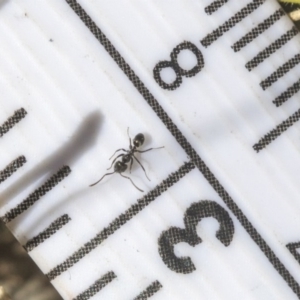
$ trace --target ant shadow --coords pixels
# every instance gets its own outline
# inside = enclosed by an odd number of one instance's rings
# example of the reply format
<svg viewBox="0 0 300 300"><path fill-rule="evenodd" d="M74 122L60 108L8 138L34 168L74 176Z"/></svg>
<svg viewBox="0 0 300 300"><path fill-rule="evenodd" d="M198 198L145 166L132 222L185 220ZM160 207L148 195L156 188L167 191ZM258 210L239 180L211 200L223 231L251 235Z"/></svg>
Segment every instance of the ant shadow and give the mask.
<svg viewBox="0 0 300 300"><path fill-rule="evenodd" d="M38 165L24 175L3 192L0 195L0 204L6 200L11 199L23 191L25 188L48 174L52 175L65 165L72 165L79 159L81 155L96 143L96 139L99 133L100 127L101 114L98 112L93 112L87 116L74 133L71 140L47 158L45 159Z"/></svg>
<svg viewBox="0 0 300 300"><path fill-rule="evenodd" d="M0 9L7 4L8 4L9 0L0 0Z"/></svg>
<svg viewBox="0 0 300 300"><path fill-rule="evenodd" d="M50 221L48 225L46 225L45 229L53 222L58 218L64 214L68 209L69 205L70 202L74 203L78 200L81 200L86 199L88 186L86 187L73 193L62 199L60 199L59 203L55 204L43 214L39 214L39 216L35 217L35 221L30 225L26 227L26 232L31 232L36 228L38 224L44 220L48 216L52 216ZM25 238L20 236L19 241L23 244L22 238ZM26 216L21 215L21 216L20 220L22 217L26 218ZM72 222L72 217L71 220Z"/></svg>
<svg viewBox="0 0 300 300"><path fill-rule="evenodd" d="M38 223L45 219L45 214L49 215L56 216L52 219L59 217L58 212L60 212L59 214L64 211L68 210L69 203L76 203L76 201L87 201L85 200L88 196L89 191L89 187L85 187L81 189L80 189L64 198L59 201L59 203L54 204L51 208L46 211L48 212L42 215L41 216L40 214L38 218L35 218L35 222L32 223L27 229L28 232L32 232L30 231L35 228ZM145 143L147 147L147 144L151 144L151 137L146 132L145 136L147 143ZM132 169L139 168L140 168L137 163L134 163ZM131 139L135 138L131 135ZM129 150L129 140L128 142L128 148ZM142 198L146 195L141 195ZM129 176L129 171L128 174Z"/></svg>

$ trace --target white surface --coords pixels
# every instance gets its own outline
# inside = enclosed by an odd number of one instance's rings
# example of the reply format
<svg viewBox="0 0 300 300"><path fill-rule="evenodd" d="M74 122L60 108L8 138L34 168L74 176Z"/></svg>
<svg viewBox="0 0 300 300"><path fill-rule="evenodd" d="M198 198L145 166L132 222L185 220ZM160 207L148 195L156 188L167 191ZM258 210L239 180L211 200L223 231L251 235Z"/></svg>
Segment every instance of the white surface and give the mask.
<svg viewBox="0 0 300 300"><path fill-rule="evenodd" d="M102 176L110 164L108 159L117 148L128 147L127 126L132 136L140 132L146 135L145 149L164 145L165 149L142 154L141 159L152 182L148 182L141 169L136 166L131 177L138 186L148 192L189 159L186 154L152 110L107 53L65 1L57 0L48 1L18 0L4 2L0 9L0 79L1 97L0 124L17 109L24 106L29 115L1 139L0 170L22 153L28 160L24 167L1 185L0 211L1 215L18 204L51 174L64 165L70 165L72 173L27 211L8 225L22 244L39 233L62 214L67 213L73 220L30 253L45 274L86 243L143 195L124 179L117 175L109 177L93 188L87 187ZM300 143L299 136L300 123L295 124L258 154L251 148L259 139L299 108L298 94L278 108L271 101L299 78L300 66L296 67L265 92L258 83L299 51L299 36L295 37L263 63L249 73L245 66L248 61L292 26L288 18L283 18L252 43L236 54L230 46L279 7L275 1L268 1L243 21L206 49L199 43L202 39L250 1L230 1L210 17L203 10L212 1L115 1L83 1L78 1L110 40L149 89L254 226L260 233L296 280L300 282L299 264L286 248L287 243L300 241L299 196ZM113 270L118 277L91 299L131 299L156 279L164 286L150 299L297 299L295 295L201 174L195 169L117 231L82 260L56 278L53 283L64 299L72 299L109 271ZM162 232L172 226L183 227L183 214L191 203L207 199L217 202L229 212L236 228L232 244L227 249L214 237L218 224L212 219L204 220L197 229L204 242L194 248L182 243L176 246L177 256L191 256L197 271L187 275L175 273L164 264L159 255L157 240ZM203 53L205 64L203 70L194 77L184 78L181 86L175 91L162 90L153 78L153 68L160 60L169 60L172 49L185 40L194 43ZM85 129L84 136L80 135L80 127Z"/></svg>

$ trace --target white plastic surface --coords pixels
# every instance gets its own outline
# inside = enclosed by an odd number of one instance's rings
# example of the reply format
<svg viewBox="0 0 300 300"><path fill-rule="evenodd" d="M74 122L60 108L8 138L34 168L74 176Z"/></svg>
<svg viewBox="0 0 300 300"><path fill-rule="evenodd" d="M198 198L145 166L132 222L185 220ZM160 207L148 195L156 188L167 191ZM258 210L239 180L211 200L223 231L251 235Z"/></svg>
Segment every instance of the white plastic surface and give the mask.
<svg viewBox="0 0 300 300"><path fill-rule="evenodd" d="M93 238L133 204L191 159L99 42L64 0L16 0L3 2L0 7L0 124L22 106L27 112L27 116L1 138L0 170L19 155L25 155L27 163L1 185L0 204L1 216L20 203L63 165L71 166L71 174L27 210L7 225L23 245L65 213L72 220L29 253L44 272L48 273ZM269 0L207 48L201 46L201 40L251 1L229 1L210 17L203 9L213 1L159 0L153 1L79 0L83 8L112 43L159 103L296 281L300 283L300 265L285 245L300 241L299 195L300 145L300 124L296 123L258 153L252 147L258 140L299 109L299 93L278 108L271 102L299 78L300 66L295 67L264 92L259 84L280 66L299 52L299 34L250 72L244 67L247 62L292 27L291 21L285 16L239 52L235 53L230 46L280 7L275 1ZM265 256L218 194L199 171L195 168L73 266L51 281L64 299L74 299L110 270L118 276L90 299L132 299L157 279L163 287L150 299L265 299L297 299L297 296ZM204 242L194 247L182 242L174 247L177 257L190 256L197 269L189 274L176 273L165 264L159 254L158 240L162 232L172 227L184 228L184 214L191 204L203 200L211 200L222 206L229 214L234 224L234 238L227 248L214 237L219 225L213 217L203 220L197 227L197 232ZM204 58L204 68L193 77L183 77L182 85L173 91L162 89L153 78L153 69L159 61L170 60L171 50L184 41L189 41L198 47ZM139 156L151 180L147 180L141 168L136 163L130 178L146 193L141 193L127 180L118 175L108 176L95 187L88 187L108 171L110 157L117 148L128 148L127 130L129 126L132 139L138 133L144 133L146 138L144 148L164 146L164 149L150 151ZM195 63L195 56L187 51L179 57L181 66L187 69ZM164 72L164 79L171 82L174 75L171 70Z"/></svg>

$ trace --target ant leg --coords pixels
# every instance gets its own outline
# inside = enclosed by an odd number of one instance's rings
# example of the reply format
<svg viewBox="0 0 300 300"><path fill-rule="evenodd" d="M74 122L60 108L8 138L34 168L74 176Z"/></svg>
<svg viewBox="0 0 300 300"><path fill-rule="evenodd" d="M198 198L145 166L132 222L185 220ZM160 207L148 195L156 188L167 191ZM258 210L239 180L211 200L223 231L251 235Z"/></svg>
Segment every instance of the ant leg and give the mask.
<svg viewBox="0 0 300 300"><path fill-rule="evenodd" d="M130 180L131 182L139 191L144 192L144 191L137 187L131 179L131 178L128 177L123 175L120 173L119 173L121 176L125 178Z"/></svg>
<svg viewBox="0 0 300 300"><path fill-rule="evenodd" d="M120 157L125 155L126 154L121 154L119 155L113 160L111 165L107 170L111 169L116 160Z"/></svg>
<svg viewBox="0 0 300 300"><path fill-rule="evenodd" d="M134 160L135 159L142 168L148 180L151 181L147 175L147 174L143 166L140 162L134 155L133 153Z"/></svg>
<svg viewBox="0 0 300 300"><path fill-rule="evenodd" d="M142 153L152 150L157 149L161 149L165 147L163 146L161 147L154 148L150 148L148 149L143 151L137 150L135 150L135 152Z"/></svg>
<svg viewBox="0 0 300 300"><path fill-rule="evenodd" d="M130 174L131 172L131 171L133 163L133 158L131 156L130 161Z"/></svg>
<svg viewBox="0 0 300 300"><path fill-rule="evenodd" d="M96 182L90 185L90 187L91 187L99 183L105 176L114 174L116 172L111 172L113 173L107 173L100 178L102 179L100 179Z"/></svg>
<svg viewBox="0 0 300 300"><path fill-rule="evenodd" d="M114 155L119 151L121 151L128 152L126 150L122 148L123 149L120 149L116 150L114 154L108 159L111 160Z"/></svg>
<svg viewBox="0 0 300 300"><path fill-rule="evenodd" d="M132 144L131 139L129 133L129 126L127 129L128 139L129 137L129 144L131 150L132 148Z"/></svg>

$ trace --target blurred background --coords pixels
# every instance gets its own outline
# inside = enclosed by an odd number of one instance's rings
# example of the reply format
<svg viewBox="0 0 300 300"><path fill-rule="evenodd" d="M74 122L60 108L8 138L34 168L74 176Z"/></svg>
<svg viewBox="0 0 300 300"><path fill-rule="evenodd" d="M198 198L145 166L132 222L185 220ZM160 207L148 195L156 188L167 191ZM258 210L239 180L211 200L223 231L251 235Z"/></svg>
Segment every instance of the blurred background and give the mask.
<svg viewBox="0 0 300 300"><path fill-rule="evenodd" d="M0 300L63 300L49 282L45 275L38 268L26 252L6 227L0 220ZM289 3L297 0L283 0L281 4L285 10L293 20L300 30L300 4Z"/></svg>
<svg viewBox="0 0 300 300"><path fill-rule="evenodd" d="M27 253L1 221L0 224L0 300L62 300L62 299L50 283L47 278L39 269L31 259Z"/></svg>

